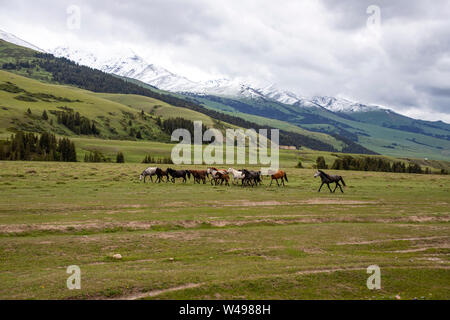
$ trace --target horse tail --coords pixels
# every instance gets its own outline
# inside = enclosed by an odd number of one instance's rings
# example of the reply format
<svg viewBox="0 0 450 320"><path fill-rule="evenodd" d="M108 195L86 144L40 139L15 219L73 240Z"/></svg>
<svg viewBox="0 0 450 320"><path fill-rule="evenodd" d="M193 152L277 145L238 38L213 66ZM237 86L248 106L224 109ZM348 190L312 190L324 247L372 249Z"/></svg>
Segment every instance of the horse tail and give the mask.
<svg viewBox="0 0 450 320"><path fill-rule="evenodd" d="M284 172L284 177L288 183L288 179L286 173L286 172Z"/></svg>
<svg viewBox="0 0 450 320"><path fill-rule="evenodd" d="M343 178L341 176L341 180L342 182L344 187L346 187L346 185Z"/></svg>

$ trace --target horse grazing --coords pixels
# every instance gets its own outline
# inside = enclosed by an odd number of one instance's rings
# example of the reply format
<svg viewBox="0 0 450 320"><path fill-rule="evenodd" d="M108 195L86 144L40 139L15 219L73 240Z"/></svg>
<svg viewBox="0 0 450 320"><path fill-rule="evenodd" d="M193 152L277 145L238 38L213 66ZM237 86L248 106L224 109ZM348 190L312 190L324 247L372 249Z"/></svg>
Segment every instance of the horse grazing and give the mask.
<svg viewBox="0 0 450 320"><path fill-rule="evenodd" d="M141 182L143 178L144 179L144 183L146 182L146 178L148 175L153 183L153 181L152 176L156 175L156 172L158 168L154 167L150 167L146 169L141 173L139 181L140 180Z"/></svg>
<svg viewBox="0 0 450 320"><path fill-rule="evenodd" d="M206 184L206 178L209 178L209 175L207 171L205 170L189 170L189 171L192 175L194 179L194 185L196 182L200 184L200 181L203 181L203 184Z"/></svg>
<svg viewBox="0 0 450 320"><path fill-rule="evenodd" d="M262 184L261 176L261 172L259 171L250 171L246 169L242 169L243 175L244 173L244 177L242 180L242 186L244 186L244 184L251 185L252 187L259 184Z"/></svg>
<svg viewBox="0 0 450 320"><path fill-rule="evenodd" d="M172 177L171 179L172 183L175 183L175 179L178 178L182 178L184 183L187 181L187 177L189 180L191 174L189 170L175 170L171 168L167 168L166 173Z"/></svg>
<svg viewBox="0 0 450 320"><path fill-rule="evenodd" d="M322 183L318 191L319 192L320 192L323 185L327 183L328 188L330 191L330 193L334 193L336 190L338 186L343 194L344 192L339 182L343 182L342 183L345 188L346 185L342 177L343 176L335 175L331 175L327 174L321 170L319 170L315 173L314 178L315 178L320 176ZM336 183L335 189L332 191L330 187L329 183Z"/></svg>
<svg viewBox="0 0 450 320"><path fill-rule="evenodd" d="M224 181L229 187L229 178L230 180L228 173L224 170L219 170L213 167L209 167L207 170L207 174L211 174L211 185L212 185L214 181L215 185L217 185L220 179L221 181L220 185L221 184L222 185Z"/></svg>
<svg viewBox="0 0 450 320"><path fill-rule="evenodd" d="M243 172L238 170L232 169L234 168L229 168L227 171L227 173L232 175L233 177L233 184L239 184L239 180L241 180L245 178L245 176Z"/></svg>
<svg viewBox="0 0 450 320"><path fill-rule="evenodd" d="M280 186L278 179L281 179L282 185L285 186L284 180L286 180L287 183L288 181L288 179L285 171L281 170L278 170L277 172L271 175L271 180L270 187L272 184L273 180L276 180L278 186Z"/></svg>
<svg viewBox="0 0 450 320"><path fill-rule="evenodd" d="M155 174L156 172L157 179L154 181L157 181L159 183L161 182L163 177L166 177L166 184L169 180L169 173L168 175L167 171L160 169L162 168L157 168Z"/></svg>

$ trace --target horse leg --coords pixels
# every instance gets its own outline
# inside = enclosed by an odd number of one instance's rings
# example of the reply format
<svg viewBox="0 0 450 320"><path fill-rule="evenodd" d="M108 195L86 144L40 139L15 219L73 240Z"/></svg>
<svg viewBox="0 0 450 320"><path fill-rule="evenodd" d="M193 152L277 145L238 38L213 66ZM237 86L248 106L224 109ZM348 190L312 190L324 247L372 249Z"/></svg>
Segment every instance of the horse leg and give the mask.
<svg viewBox="0 0 450 320"><path fill-rule="evenodd" d="M283 186L285 186L284 179L285 178L281 178L281 179Z"/></svg>
<svg viewBox="0 0 450 320"><path fill-rule="evenodd" d="M344 192L339 182L337 182L337 187L338 185L341 191L341 193L345 193Z"/></svg>
<svg viewBox="0 0 450 320"><path fill-rule="evenodd" d="M280 185L277 178L276 181L279 188Z"/></svg>
<svg viewBox="0 0 450 320"><path fill-rule="evenodd" d="M325 183L323 181L318 191L319 193L321 190L321 189Z"/></svg>
<svg viewBox="0 0 450 320"><path fill-rule="evenodd" d="M333 193L329 185L329 183L327 183L328 188L330 191L330 193Z"/></svg>

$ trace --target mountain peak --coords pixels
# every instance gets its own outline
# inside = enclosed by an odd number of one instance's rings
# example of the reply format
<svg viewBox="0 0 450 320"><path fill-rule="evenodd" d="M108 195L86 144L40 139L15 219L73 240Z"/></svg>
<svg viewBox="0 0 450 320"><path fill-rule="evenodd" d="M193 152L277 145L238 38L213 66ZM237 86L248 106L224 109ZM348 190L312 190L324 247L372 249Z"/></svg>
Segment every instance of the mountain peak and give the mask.
<svg viewBox="0 0 450 320"><path fill-rule="evenodd" d="M21 39L14 35L10 33L0 30L0 39L16 45L28 48L37 51L44 53L46 52L46 51L26 41Z"/></svg>
<svg viewBox="0 0 450 320"><path fill-rule="evenodd" d="M365 112L378 110L382 109L380 107L367 105L355 102L345 99L326 96L314 96L311 101L320 106L334 112L341 112L345 113L358 112Z"/></svg>

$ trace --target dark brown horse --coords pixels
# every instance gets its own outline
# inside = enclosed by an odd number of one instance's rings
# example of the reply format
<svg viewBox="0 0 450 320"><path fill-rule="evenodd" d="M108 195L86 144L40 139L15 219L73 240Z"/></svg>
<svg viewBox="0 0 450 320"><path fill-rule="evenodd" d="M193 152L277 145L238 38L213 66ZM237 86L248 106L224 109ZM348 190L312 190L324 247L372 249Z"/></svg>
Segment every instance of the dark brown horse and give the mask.
<svg viewBox="0 0 450 320"><path fill-rule="evenodd" d="M323 185L327 183L328 188L330 191L330 193L334 193L336 190L338 186L343 194L344 192L339 182L343 182L342 183L345 188L346 185L342 177L343 176L335 175L331 175L327 174L321 170L318 170L314 176L315 178L320 176L322 183L318 191L319 192L320 192ZM332 191L329 185L331 183L336 183L336 188Z"/></svg>
<svg viewBox="0 0 450 320"><path fill-rule="evenodd" d="M155 172L157 179L155 181L159 183L162 181L163 181L162 177L166 177L166 184L169 180L169 175L167 171L168 170L162 170L161 168L157 168Z"/></svg>
<svg viewBox="0 0 450 320"><path fill-rule="evenodd" d="M184 183L187 181L187 178L190 179L191 174L189 170L175 170L171 168L167 168L166 172L171 176L171 179L172 183L175 183L175 179L178 178L182 178Z"/></svg>
<svg viewBox="0 0 450 320"><path fill-rule="evenodd" d="M192 175L194 179L194 185L196 182L200 184L200 181L203 181L203 184L206 184L206 178L209 178L209 176L206 170L189 170Z"/></svg>

